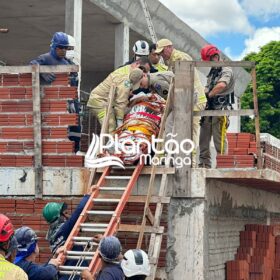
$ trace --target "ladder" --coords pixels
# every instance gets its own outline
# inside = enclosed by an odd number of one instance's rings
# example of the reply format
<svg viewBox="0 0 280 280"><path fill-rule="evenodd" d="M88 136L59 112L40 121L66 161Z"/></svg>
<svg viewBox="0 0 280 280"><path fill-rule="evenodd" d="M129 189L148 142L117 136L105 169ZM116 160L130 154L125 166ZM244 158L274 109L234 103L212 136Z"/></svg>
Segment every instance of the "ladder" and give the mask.
<svg viewBox="0 0 280 280"><path fill-rule="evenodd" d="M118 230L130 232L134 232L139 234L137 248L141 248L144 233L150 233L151 235L148 253L151 266L151 274L149 278L151 280L155 278L164 227L160 226L160 223L163 205L170 202L170 198L166 197L167 183L167 173L164 168L158 197L153 196L154 184L154 180L157 173L157 166L153 165L150 174L150 178L148 192L142 201L145 203L144 212L141 225L124 225L120 224L121 215L127 203L130 199L131 192L137 181L145 164L140 162L136 167L126 168L129 170L134 169L130 177L124 172L115 176L116 169L111 167L106 167L95 185L92 193L80 216L65 243L65 249L67 253L66 260L77 260L76 266L69 266L63 265L58 268L61 275L70 275L70 279L74 279L75 276L80 274L82 270L87 269L94 275L101 269L101 259L98 252L98 244L93 236L101 233L104 237L115 234ZM169 89L169 93L163 117L159 134L159 138L163 137L165 122L170 109L171 92L173 89L174 83L172 79ZM115 91L114 85L110 90L108 106L106 112L105 120L102 126L102 132L107 131L109 116L112 106L112 102ZM106 223L87 222L87 219L95 215L109 217L109 221ZM111 187L104 186L108 181L117 179L127 182L126 187L115 186ZM90 187L98 170L92 169L89 179L88 185ZM83 246L83 250L77 252L72 250L73 245L79 245ZM112 196L106 197L105 193L110 194L110 192L117 192L121 193L121 197ZM156 210L154 216L150 208L150 203L156 203ZM108 210L108 204L115 204L114 211ZM89 266L81 266L84 260L89 261ZM150 222L151 226L147 226L146 221ZM83 236L84 233L90 234L90 236Z"/></svg>
<svg viewBox="0 0 280 280"><path fill-rule="evenodd" d="M112 168L110 167L106 167L98 181L90 197L65 243L66 256L66 260L76 260L78 261L76 266L67 266L63 265L58 268L61 275L71 275L72 279L75 275L79 275L83 269L89 269L94 275L100 269L101 263L97 249L98 243L94 242L94 235L102 233L104 237L115 234L119 225L122 212L128 200L132 190L140 174L144 164L138 164L135 168L131 176L111 176ZM104 186L107 181L116 179L128 181L126 187L108 187ZM100 223L86 222L89 217L97 215L109 217L109 223ZM122 192L121 198L99 198L99 194L111 192ZM106 204L108 209L108 203L116 204L115 211L106 210ZM71 250L74 245L79 245L83 247L83 251L75 251ZM85 267L81 265L84 260L90 261L89 266ZM81 236L82 233L90 233L91 236ZM98 210L96 210L94 206L97 206Z"/></svg>
<svg viewBox="0 0 280 280"><path fill-rule="evenodd" d="M141 5L144 12L144 13L146 20L150 35L153 43L156 43L157 41L157 37L155 31L150 14L148 8L146 1L147 0L140 0Z"/></svg>

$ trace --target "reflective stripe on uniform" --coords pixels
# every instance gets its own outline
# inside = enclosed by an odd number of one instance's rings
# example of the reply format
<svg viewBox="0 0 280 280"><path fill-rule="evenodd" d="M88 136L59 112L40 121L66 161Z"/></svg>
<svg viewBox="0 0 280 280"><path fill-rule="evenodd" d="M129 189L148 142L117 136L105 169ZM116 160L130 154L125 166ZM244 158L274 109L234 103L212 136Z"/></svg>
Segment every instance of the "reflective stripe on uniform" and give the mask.
<svg viewBox="0 0 280 280"><path fill-rule="evenodd" d="M107 110L104 110L100 112L97 114L98 119L103 119L105 115L106 111Z"/></svg>
<svg viewBox="0 0 280 280"><path fill-rule="evenodd" d="M224 154L224 145L226 134L227 129L226 127L227 121L227 117L225 116L221 117L223 118L221 128L221 154Z"/></svg>
<svg viewBox="0 0 280 280"><path fill-rule="evenodd" d="M4 256L0 255L0 279L3 280L28 280L28 277L26 273L19 267L5 260Z"/></svg>
<svg viewBox="0 0 280 280"><path fill-rule="evenodd" d="M161 63L155 64L152 66L160 72L167 71L168 70L168 66L164 64Z"/></svg>

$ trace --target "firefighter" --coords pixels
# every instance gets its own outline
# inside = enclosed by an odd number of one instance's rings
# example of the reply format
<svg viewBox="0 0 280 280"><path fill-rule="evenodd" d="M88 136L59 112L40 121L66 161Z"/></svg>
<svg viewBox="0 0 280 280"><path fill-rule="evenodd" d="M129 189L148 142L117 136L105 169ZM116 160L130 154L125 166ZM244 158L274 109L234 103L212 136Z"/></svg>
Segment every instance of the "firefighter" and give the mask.
<svg viewBox="0 0 280 280"><path fill-rule="evenodd" d="M19 267L13 264L6 260L7 259L9 258L13 251L12 240L16 238L13 237L14 231L13 226L10 220L6 215L0 214L0 279L3 280L28 280L28 277L24 271Z"/></svg>
<svg viewBox="0 0 280 280"><path fill-rule="evenodd" d="M207 101L206 110L227 110L233 102L234 98L234 88L235 80L232 68L228 67L212 67L207 77L207 83L205 89L205 93L207 97ZM211 162L210 145L211 137L213 136L214 145L218 154L224 154L227 152L226 137L226 130L228 126L228 118L225 116L201 117L201 129L199 143L200 148L199 167L211 168ZM214 45L207 45L201 49L201 57L203 61L220 61L220 52Z"/></svg>
<svg viewBox="0 0 280 280"><path fill-rule="evenodd" d="M124 280L124 274L121 267L120 262L122 257L121 253L122 249L121 244L118 238L114 236L107 236L102 239L99 244L98 250L102 261L102 267L95 280ZM81 275L81 279L86 280L93 280L94 278L88 270L84 270Z"/></svg>
<svg viewBox="0 0 280 280"><path fill-rule="evenodd" d="M157 48L155 52L161 55L164 60L166 65L168 66L168 70L172 70L174 72L175 61L191 61L193 60L191 56L185 53L174 48L173 44L170 40L166 39L162 39L157 42ZM194 81L194 111L199 111L204 110L207 101L204 93L204 89L199 77L198 71L195 68ZM196 162L196 151L198 147L199 139L199 132L200 128L199 124L200 118L198 117L193 117L193 140L195 147L194 152L192 158L192 167L196 167L197 163ZM173 120L172 112L168 118L167 125L167 130L171 132L173 124L171 120Z"/></svg>
<svg viewBox="0 0 280 280"><path fill-rule="evenodd" d="M145 90L144 93L149 92L154 92L158 94L165 99L167 99L168 92L171 81L171 79L175 76L173 72L171 71L165 71L161 72L149 73L142 78L141 84L143 89ZM138 90L135 91L137 92L132 92L133 96L138 94Z"/></svg>
<svg viewBox="0 0 280 280"><path fill-rule="evenodd" d="M122 261L121 262L121 267L127 280L145 280L147 276L151 275L150 274L150 267L149 260L147 255L143 250L139 249L130 249L125 253Z"/></svg>
<svg viewBox="0 0 280 280"><path fill-rule="evenodd" d="M145 71L149 70L149 62L147 58L141 58L136 61L130 65L124 66L116 70L110 74L105 80L92 90L87 105L90 109L94 115L96 115L101 126L104 120L111 86L115 85L116 87L113 104L109 120L109 133L111 133L118 127L122 125L125 112L125 108L127 107L129 94L130 94L131 90L135 90L136 85L140 88L141 80L147 74L137 67L142 67ZM148 69L144 68L147 67Z"/></svg>
<svg viewBox="0 0 280 280"><path fill-rule="evenodd" d="M15 235L16 240L17 238L18 245L18 249L16 257L14 263L25 271L28 276L28 280L52 280L57 277L57 273L58 266L62 264L62 258L57 256L59 252L57 249L57 254L55 258L50 259L48 263L44 265L39 265L35 263L36 258L39 253L38 238L35 232L29 227L24 226L16 230Z"/></svg>
<svg viewBox="0 0 280 280"><path fill-rule="evenodd" d="M152 73L166 71L168 70L168 66L162 63L160 63L160 56L159 54L155 52L156 48L156 44L151 44L149 47L149 55L148 57L151 63L152 63L152 67L150 71L150 73Z"/></svg>
<svg viewBox="0 0 280 280"><path fill-rule="evenodd" d="M120 66L121 67L132 64L133 63L138 60L138 59L142 57L146 57L147 58L149 54L149 45L146 41L142 40L137 40L133 46L132 51L133 51L133 55L132 59L125 63L124 65Z"/></svg>

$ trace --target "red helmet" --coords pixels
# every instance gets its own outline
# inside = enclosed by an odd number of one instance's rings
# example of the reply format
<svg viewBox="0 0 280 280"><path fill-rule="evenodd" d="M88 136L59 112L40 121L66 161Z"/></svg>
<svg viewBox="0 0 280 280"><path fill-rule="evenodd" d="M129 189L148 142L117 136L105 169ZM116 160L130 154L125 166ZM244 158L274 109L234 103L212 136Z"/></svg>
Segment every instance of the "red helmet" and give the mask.
<svg viewBox="0 0 280 280"><path fill-rule="evenodd" d="M204 61L210 61L210 57L216 54L218 54L221 52L213 45L208 45L204 46L201 50L201 59Z"/></svg>
<svg viewBox="0 0 280 280"><path fill-rule="evenodd" d="M6 216L2 214L0 214L0 242L5 242L9 240L14 233L13 226L9 218Z"/></svg>

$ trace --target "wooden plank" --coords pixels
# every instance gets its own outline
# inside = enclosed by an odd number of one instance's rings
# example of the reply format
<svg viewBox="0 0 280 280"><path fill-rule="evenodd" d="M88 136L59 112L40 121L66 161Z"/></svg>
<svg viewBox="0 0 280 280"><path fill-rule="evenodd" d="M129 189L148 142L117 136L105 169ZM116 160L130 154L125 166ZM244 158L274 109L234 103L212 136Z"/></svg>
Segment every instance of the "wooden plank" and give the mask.
<svg viewBox="0 0 280 280"><path fill-rule="evenodd" d="M139 233L142 229L141 225L136 225L120 224L118 230L118 231L125 232L134 232ZM164 228L163 226L157 227L149 226L145 226L144 229L144 233L150 233L163 234L164 232Z"/></svg>
<svg viewBox="0 0 280 280"><path fill-rule="evenodd" d="M184 61L177 61L175 64L175 88L173 108L174 118L174 132L176 136L174 138L179 145L183 140L188 139L192 139L193 102L194 82L194 65L192 62ZM184 165L180 168L176 168L175 174L173 178L173 197L185 197L189 196L189 192L191 180L191 165ZM178 154L174 154L175 160L181 160L186 159L191 161L191 155L187 155L180 149Z"/></svg>
<svg viewBox="0 0 280 280"><path fill-rule="evenodd" d="M0 74L11 74L28 73L32 73L32 66L30 65L26 66L1 66L0 69Z"/></svg>
<svg viewBox="0 0 280 280"><path fill-rule="evenodd" d="M51 72L56 73L76 72L80 71L79 70L79 66L77 65L53 65L49 66L45 65L41 65L40 68L40 73L47 73Z"/></svg>
<svg viewBox="0 0 280 280"><path fill-rule="evenodd" d="M42 157L42 147L41 124L41 105L40 88L39 65L32 65L32 88L33 110L33 117L34 149L34 160L35 182L35 198L42 198L43 194L43 180Z"/></svg>
<svg viewBox="0 0 280 280"><path fill-rule="evenodd" d="M152 225L154 226L154 221L155 219L149 207L148 207L146 212L146 216L151 224Z"/></svg>
<svg viewBox="0 0 280 280"><path fill-rule="evenodd" d="M231 116L255 116L255 110L253 109L242 109L240 110L212 110L196 111L194 112L194 116Z"/></svg>
<svg viewBox="0 0 280 280"><path fill-rule="evenodd" d="M255 132L256 138L257 156L257 167L258 169L262 169L263 164L262 161L262 155L260 139L260 126L259 119L258 100L257 93L256 74L256 69L255 67L251 70L252 80L253 94L253 98L255 117Z"/></svg>
<svg viewBox="0 0 280 280"><path fill-rule="evenodd" d="M156 165L152 165L152 168L149 183L144 210L141 226L141 230L140 230L136 248L140 249L141 248L144 235L144 230L146 223L147 219L146 218L153 190L154 186L154 181L156 173L155 174L157 167ZM169 87L167 100L166 105L163 116L161 120L160 130L158 135L158 139L162 139L164 135L165 127L166 120L169 113L169 112L173 90L174 82L173 84L173 79L172 79ZM160 148L161 145L157 145L157 148Z"/></svg>
<svg viewBox="0 0 280 280"><path fill-rule="evenodd" d="M209 62L203 61L194 61L193 64L196 67L223 67L227 66L230 67L242 67L251 68L255 66L255 62L247 61L216 61L218 62L210 61Z"/></svg>
<svg viewBox="0 0 280 280"><path fill-rule="evenodd" d="M152 242L154 242L153 247L154 247L153 254L151 255L149 255L150 265L151 263L151 269L149 277L146 279L151 280L155 279L156 275L158 261L160 253L161 246L162 240L162 235L160 234L151 234L155 236L155 240Z"/></svg>

